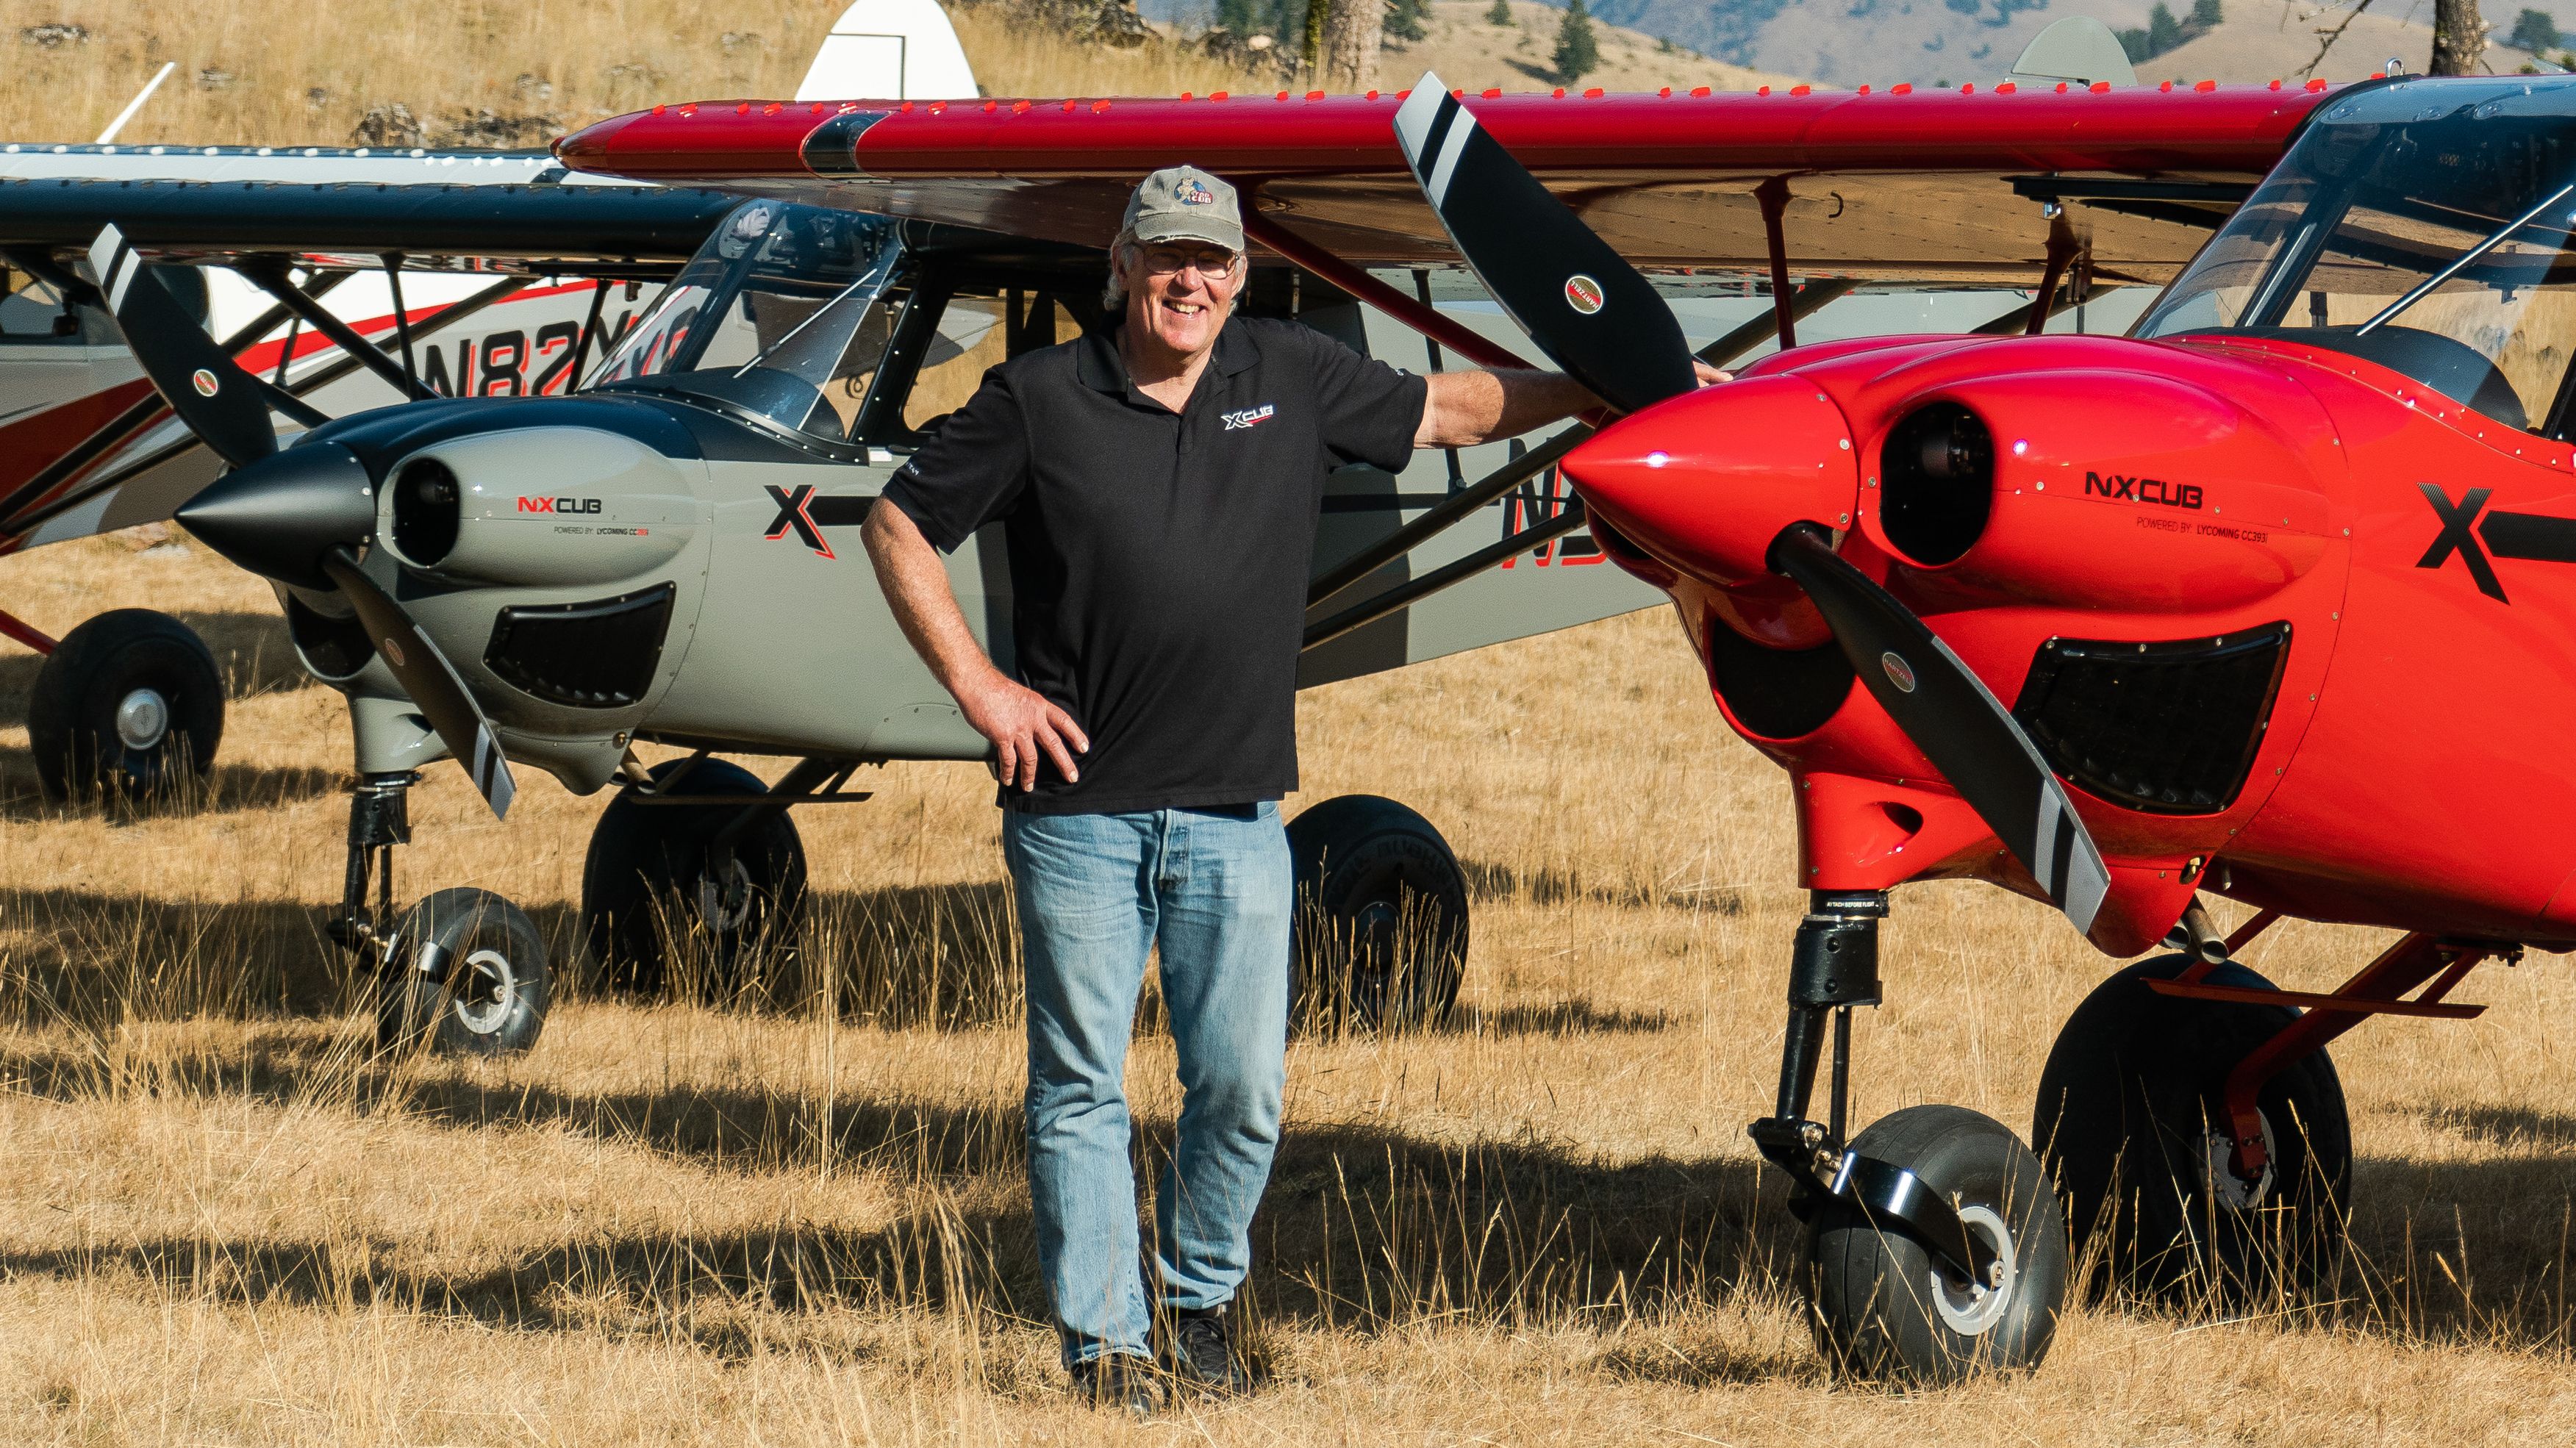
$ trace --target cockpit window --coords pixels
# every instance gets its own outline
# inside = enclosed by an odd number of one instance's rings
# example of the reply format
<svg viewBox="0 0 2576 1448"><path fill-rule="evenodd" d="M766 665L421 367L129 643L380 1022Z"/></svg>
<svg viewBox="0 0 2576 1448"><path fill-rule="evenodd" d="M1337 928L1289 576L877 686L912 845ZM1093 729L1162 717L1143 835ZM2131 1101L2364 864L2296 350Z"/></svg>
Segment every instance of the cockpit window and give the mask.
<svg viewBox="0 0 2576 1448"><path fill-rule="evenodd" d="M893 224L883 219L774 201L754 201L733 211L604 362L593 386L670 391L745 411L827 442L845 442L850 407L840 400L861 394L887 340L886 303L902 251Z"/></svg>
<svg viewBox="0 0 2576 1448"><path fill-rule="evenodd" d="M2302 341L2376 361L2512 426L2556 431L2566 423L2563 395L2576 323L2576 88L2562 82L2517 79L2480 85L2404 83L2361 92L2326 105L2285 160L2134 329L2141 338L2229 332Z"/></svg>

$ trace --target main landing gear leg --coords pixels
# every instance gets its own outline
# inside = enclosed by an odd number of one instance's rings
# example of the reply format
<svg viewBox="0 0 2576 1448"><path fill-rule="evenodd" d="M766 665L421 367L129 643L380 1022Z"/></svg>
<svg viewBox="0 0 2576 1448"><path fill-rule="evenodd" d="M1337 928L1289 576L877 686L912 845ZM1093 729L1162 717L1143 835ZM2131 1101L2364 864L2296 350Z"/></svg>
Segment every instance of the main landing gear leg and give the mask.
<svg viewBox="0 0 2576 1448"><path fill-rule="evenodd" d="M2064 1225L2036 1157L1999 1123L1956 1107L1921 1106L1894 1113L1847 1142L1850 1011L1879 1001L1878 926L1888 911L1886 892L1816 892L1796 935L1788 994L1789 1011L1775 1113L1748 1128L1757 1148L1793 1180L1791 1210L1805 1225L1809 1296L1819 1343L1838 1368L1856 1375L1935 1383L1954 1381L1979 1367L2030 1367L2044 1356L2066 1286ZM1831 1052L1829 1120L1809 1119L1818 1069Z"/></svg>

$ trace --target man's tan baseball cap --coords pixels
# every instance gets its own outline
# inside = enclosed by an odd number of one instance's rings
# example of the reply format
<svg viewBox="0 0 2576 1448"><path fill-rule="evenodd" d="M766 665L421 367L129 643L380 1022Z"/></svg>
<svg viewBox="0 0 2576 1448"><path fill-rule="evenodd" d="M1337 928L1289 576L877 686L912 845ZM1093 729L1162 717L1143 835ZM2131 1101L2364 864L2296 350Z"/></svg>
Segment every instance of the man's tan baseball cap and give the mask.
<svg viewBox="0 0 2576 1448"><path fill-rule="evenodd" d="M1231 185L1194 167L1185 165L1158 170L1144 179L1135 190L1126 209L1123 228L1144 244L1187 239L1211 243L1239 254L1245 249L1237 192Z"/></svg>

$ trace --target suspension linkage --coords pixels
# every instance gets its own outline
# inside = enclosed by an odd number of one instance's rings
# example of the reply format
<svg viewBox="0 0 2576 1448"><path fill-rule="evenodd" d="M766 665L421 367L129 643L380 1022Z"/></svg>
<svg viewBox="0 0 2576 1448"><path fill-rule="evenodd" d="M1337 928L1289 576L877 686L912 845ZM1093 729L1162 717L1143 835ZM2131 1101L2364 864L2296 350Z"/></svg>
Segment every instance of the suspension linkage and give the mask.
<svg viewBox="0 0 2576 1448"><path fill-rule="evenodd" d="M1774 1115L1752 1122L1747 1131L1761 1154L1789 1175L1794 1185L1790 1210L1805 1221L1830 1200L1856 1210L1873 1225L1895 1230L1926 1247L1945 1276L1990 1289L2001 1285L2001 1263L1993 1246L1967 1227L1953 1205L1911 1171L1852 1149L1844 1142L1850 1008L1880 1000L1876 928L1888 910L1885 891L1813 891L1793 949L1779 1097ZM1824 1049L1828 1012L1832 1018L1832 1124L1807 1119L1820 1053Z"/></svg>

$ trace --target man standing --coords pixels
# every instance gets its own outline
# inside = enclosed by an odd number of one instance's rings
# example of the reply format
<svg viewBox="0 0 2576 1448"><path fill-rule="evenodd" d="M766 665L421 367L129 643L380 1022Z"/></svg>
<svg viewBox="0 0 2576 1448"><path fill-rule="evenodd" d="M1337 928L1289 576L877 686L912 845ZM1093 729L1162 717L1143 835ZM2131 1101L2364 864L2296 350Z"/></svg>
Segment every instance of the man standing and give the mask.
<svg viewBox="0 0 2576 1448"><path fill-rule="evenodd" d="M1149 1336L1159 1318L1171 1375L1194 1388L1237 1393L1252 1387L1226 1314L1248 1267L1250 1220L1269 1176L1281 1109L1292 905L1291 863L1277 802L1297 786L1293 699L1310 559L1326 472L1354 460L1399 472L1412 448L1470 445L1560 419L1597 401L1565 377L1536 371L1408 376L1295 323L1230 316L1248 271L1237 197L1228 183L1186 165L1153 173L1135 191L1110 257L1117 327L1006 361L895 476L867 518L863 536L898 623L971 724L994 744L1028 981L1027 1131L1037 1246L1069 1370L1084 1394L1144 1413L1160 1401ZM1184 1094L1175 1153L1157 1194L1153 1304L1142 1284L1123 1067L1145 962L1156 945ZM994 520L1006 521L1017 678L999 671L976 644L937 557Z"/></svg>

